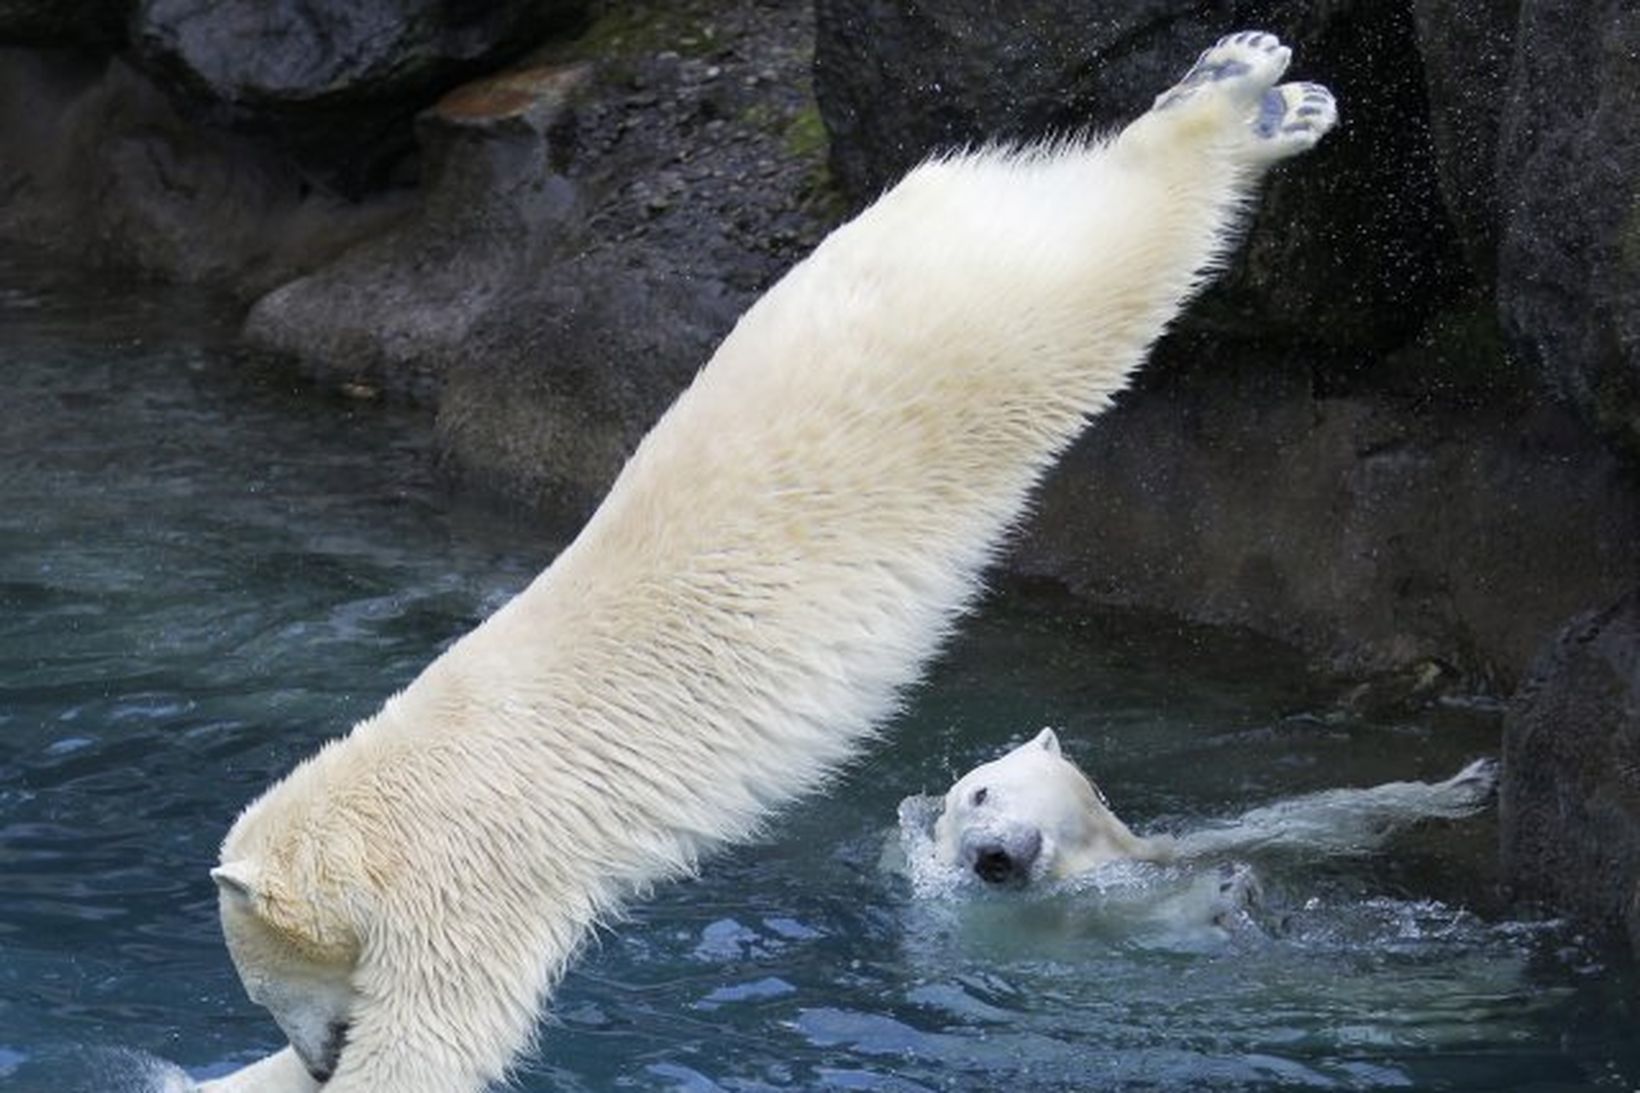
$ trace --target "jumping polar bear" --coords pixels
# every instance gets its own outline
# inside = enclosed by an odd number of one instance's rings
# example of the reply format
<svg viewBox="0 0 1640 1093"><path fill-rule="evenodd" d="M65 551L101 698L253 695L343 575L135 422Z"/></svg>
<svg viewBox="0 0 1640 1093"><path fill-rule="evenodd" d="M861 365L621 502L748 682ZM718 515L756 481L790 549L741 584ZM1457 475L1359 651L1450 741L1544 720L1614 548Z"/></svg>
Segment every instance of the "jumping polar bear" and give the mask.
<svg viewBox="0 0 1640 1093"><path fill-rule="evenodd" d="M1316 84L1277 84L1290 54L1273 36L1249 31L1220 40L1151 110L1112 139L957 154L926 163L824 243L749 310L696 379L641 444L580 536L524 591L442 655L379 712L302 764L238 817L214 871L227 943L248 994L271 1011L291 1047L207 1088L379 1093L463 1093L497 1082L532 1041L546 996L592 929L657 882L691 871L708 848L751 835L771 810L818 786L882 724L976 593L981 572L1047 466L1124 385L1158 335L1221 259L1257 180L1268 165L1311 148L1336 120L1332 96Z"/></svg>
<svg viewBox="0 0 1640 1093"><path fill-rule="evenodd" d="M1489 800L1495 788L1496 766L1493 760L1479 759L1442 782L1398 781L1365 788L1333 789L1281 801L1181 836L1140 837L1112 812L1102 792L1062 751L1058 736L1045 728L1036 737L963 775L943 796L926 845L936 869L975 876L989 885L1022 887L1071 879L1114 861L1183 861L1270 847L1306 849L1322 853L1358 853L1377 848L1398 831L1425 819L1459 819L1474 814ZM901 806L902 829L917 827L923 798L911 798Z"/></svg>

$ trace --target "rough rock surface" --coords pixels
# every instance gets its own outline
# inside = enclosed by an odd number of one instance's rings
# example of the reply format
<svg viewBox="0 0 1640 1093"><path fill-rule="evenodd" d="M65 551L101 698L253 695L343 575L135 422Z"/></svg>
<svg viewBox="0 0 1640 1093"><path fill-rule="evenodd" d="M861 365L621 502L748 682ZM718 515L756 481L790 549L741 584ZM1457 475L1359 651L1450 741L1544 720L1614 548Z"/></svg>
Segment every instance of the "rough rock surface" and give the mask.
<svg viewBox="0 0 1640 1093"><path fill-rule="evenodd" d="M141 66L218 117L276 135L309 170L355 189L374 181L409 147L408 118L447 88L523 52L551 30L574 22L585 8L584 0L508 0L478 4L417 0L356 0L315 3L273 3L263 0L138 0L129 30Z"/></svg>
<svg viewBox="0 0 1640 1093"><path fill-rule="evenodd" d="M979 141L1115 126L1147 108L1153 96L1188 65L1202 45L1231 30L1254 25L1282 35L1300 60L1295 76L1325 81L1339 94L1343 123L1313 158L1273 179L1260 203L1257 222L1226 280L1195 313L1194 323L1220 330L1299 339L1344 350L1338 368L1347 374L1358 369L1360 350L1397 345L1462 289L1468 277L1456 236L1442 210L1427 128L1422 125L1424 90L1411 11L1403 4L1326 4L1297 0L1201 5L1169 0L1092 4L1074 0L949 0L936 4L883 5L872 0L817 0L816 95L833 139L831 164L838 181L855 202L865 201L930 151Z"/></svg>
<svg viewBox="0 0 1640 1093"><path fill-rule="evenodd" d="M1499 203L1507 212L1500 245L1498 298L1503 324L1513 349L1539 370L1549 384L1609 440L1640 460L1640 124L1640 9L1629 0L1605 0L1568 6L1547 0L1523 0L1499 145Z"/></svg>
<svg viewBox="0 0 1640 1093"><path fill-rule="evenodd" d="M1603 928L1626 931L1631 944L1640 954L1640 591L1639 587L1605 609L1576 618L1543 649L1513 701L1506 720L1503 777L1500 785L1501 841L1505 876L1520 895L1543 901Z"/></svg>
<svg viewBox="0 0 1640 1093"><path fill-rule="evenodd" d="M825 142L807 85L809 16L804 2L734 2L627 6L596 24L585 38L564 48L563 57L594 64L594 77L578 100L560 168L581 197L585 218L573 246L561 246L537 279L516 281L472 328L461 351L446 361L436 429L443 464L469 486L529 504L589 512L633 448L754 297L825 234L836 209L825 200L822 160Z"/></svg>
<svg viewBox="0 0 1640 1093"><path fill-rule="evenodd" d="M1012 564L1099 601L1157 609L1197 621L1245 626L1309 650L1323 668L1358 678L1432 664L1466 687L1508 691L1551 629L1590 603L1605 602L1640 577L1640 498L1617 458L1591 444L1563 413L1476 415L1435 408L1419 410L1369 397L1318 395L1306 370L1269 359L1242 361L1204 347L1214 365L1181 382L1166 378L1122 397L1053 475Z"/></svg>
<svg viewBox="0 0 1640 1093"><path fill-rule="evenodd" d="M564 243L578 224L578 190L554 165L572 119L568 101L589 74L579 66L539 66L476 82L452 93L419 119L424 178L418 207L401 225L363 243L311 275L287 283L258 301L247 318L244 337L251 346L312 362L312 371L341 376L358 391L385 387L430 401L436 400L445 361L471 352L463 346L473 325L512 284L538 280L556 245Z"/></svg>
<svg viewBox="0 0 1640 1093"><path fill-rule="evenodd" d="M70 51L0 48L0 239L19 239L92 266L137 270L169 279L210 283L250 297L328 259L402 213L403 202L389 194L366 206L345 202L313 188L285 158L241 136L194 124L145 76L121 60Z"/></svg>

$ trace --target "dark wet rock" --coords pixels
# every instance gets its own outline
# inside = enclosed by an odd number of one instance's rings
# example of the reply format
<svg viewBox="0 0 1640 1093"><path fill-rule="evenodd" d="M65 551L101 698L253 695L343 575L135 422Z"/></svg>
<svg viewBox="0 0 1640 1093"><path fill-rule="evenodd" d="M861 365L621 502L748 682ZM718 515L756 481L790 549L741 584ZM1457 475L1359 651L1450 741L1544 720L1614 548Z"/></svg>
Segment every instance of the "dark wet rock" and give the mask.
<svg viewBox="0 0 1640 1093"><path fill-rule="evenodd" d="M362 243L315 273L284 285L257 302L246 321L245 339L252 346L302 360L315 375L434 400L447 362L465 355L468 333L515 283L535 280L557 249L581 227L579 190L556 166L573 124L571 100L589 76L584 66L535 66L475 82L449 94L418 121L425 170L418 209L395 229Z"/></svg>
<svg viewBox="0 0 1640 1093"><path fill-rule="evenodd" d="M1252 628L1303 648L1324 668L1352 677L1418 674L1422 664L1439 667L1438 685L1482 690L1512 686L1545 636L1582 605L1610 598L1640 578L1640 496L1620 463L1558 415L1459 414L1437 408L1417 410L1368 397L1318 397L1306 372L1263 359L1241 367L1221 357L1218 371L1133 391L1097 422L1049 481L1012 564L1025 573L1057 579L1093 601L1158 609L1187 619Z"/></svg>
<svg viewBox="0 0 1640 1093"><path fill-rule="evenodd" d="M242 295L254 295L326 260L399 213L399 205L390 197L364 206L343 202L312 189L288 161L244 138L193 124L142 74L118 59L97 58L80 52L0 49L0 237L25 240L79 263L141 271L168 279L212 283Z"/></svg>
<svg viewBox="0 0 1640 1093"><path fill-rule="evenodd" d="M130 28L131 43L143 67L191 100L209 106L208 114L273 135L312 171L354 190L370 184L410 145L409 120L443 91L525 52L551 30L571 24L585 8L584 0L521 0L457 4L428 0L323 0L314 4L260 0L139 0Z"/></svg>
<svg viewBox="0 0 1640 1093"><path fill-rule="evenodd" d="M1501 847L1506 878L1520 897L1537 900L1611 931L1624 931L1640 954L1640 588L1605 608L1578 617L1544 647L1512 702L1505 724L1504 767L1500 790Z"/></svg>
<svg viewBox="0 0 1640 1093"><path fill-rule="evenodd" d="M1140 113L1216 36L1252 25L1276 32L1294 46L1298 77L1324 81L1338 93L1344 123L1315 154L1271 180L1251 234L1226 280L1196 311L1193 322L1216 330L1340 347L1346 375L1358 371L1355 353L1400 343L1469 283L1468 269L1443 209L1424 114L1424 90L1411 11L1404 4L1323 4L1301 0L1233 3L1209 8L1179 0L1094 5L1073 0L956 0L930 5L884 5L865 0L817 0L816 94L833 139L831 164L838 181L856 202L867 200L931 151L981 141L1115 126Z"/></svg>
<svg viewBox="0 0 1640 1093"><path fill-rule="evenodd" d="M1504 327L1513 349L1538 369L1548 385L1610 441L1640 460L1640 123L1640 9L1628 0L1605 0L1579 5L1523 0L1499 146L1500 205L1506 211L1499 257L1498 300Z"/></svg>
<svg viewBox="0 0 1640 1093"><path fill-rule="evenodd" d="M124 42L127 17L136 0L0 0L0 45L73 46L106 52Z"/></svg>
<svg viewBox="0 0 1640 1093"><path fill-rule="evenodd" d="M1501 217L1498 188L1498 144L1514 61L1514 50L1520 0L1494 0L1479 5L1462 0L1412 0L1427 95L1428 122L1440 192L1449 215L1457 227L1477 283L1490 286L1495 280Z"/></svg>

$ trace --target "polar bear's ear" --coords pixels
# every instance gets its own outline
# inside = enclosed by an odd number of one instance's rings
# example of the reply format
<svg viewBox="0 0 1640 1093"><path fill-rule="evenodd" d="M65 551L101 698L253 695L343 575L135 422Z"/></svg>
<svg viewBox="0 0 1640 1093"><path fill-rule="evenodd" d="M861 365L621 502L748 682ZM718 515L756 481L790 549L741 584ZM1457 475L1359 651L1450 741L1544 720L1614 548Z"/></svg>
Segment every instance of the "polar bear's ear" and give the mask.
<svg viewBox="0 0 1640 1093"><path fill-rule="evenodd" d="M247 861L236 861L223 864L211 870L210 875L223 893L253 903L259 890L258 871L254 865Z"/></svg>
<svg viewBox="0 0 1640 1093"><path fill-rule="evenodd" d="M1056 733L1050 728L1044 728L1033 741L1034 746L1048 752L1056 757L1062 755L1059 740Z"/></svg>

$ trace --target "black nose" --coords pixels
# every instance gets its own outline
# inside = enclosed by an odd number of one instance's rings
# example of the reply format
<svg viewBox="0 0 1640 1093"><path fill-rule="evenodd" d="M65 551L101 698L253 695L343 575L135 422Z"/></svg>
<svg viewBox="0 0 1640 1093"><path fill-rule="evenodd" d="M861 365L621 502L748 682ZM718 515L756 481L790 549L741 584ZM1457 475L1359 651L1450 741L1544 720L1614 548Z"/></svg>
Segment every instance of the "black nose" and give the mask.
<svg viewBox="0 0 1640 1093"><path fill-rule="evenodd" d="M964 850L974 873L990 885L1022 885L1028 882L1033 867L1041 852L1042 842L1040 832L1027 829L999 835L982 835L965 845Z"/></svg>
<svg viewBox="0 0 1640 1093"><path fill-rule="evenodd" d="M316 1063L304 1060L304 1066L317 1084L324 1085L329 1081L337 1067L350 1029L349 1022L330 1022L327 1028L327 1036L322 1059Z"/></svg>
<svg viewBox="0 0 1640 1093"><path fill-rule="evenodd" d="M992 884L1002 884L1023 879L1017 862L1000 844L979 848L976 853L973 866L974 871L982 880Z"/></svg>

